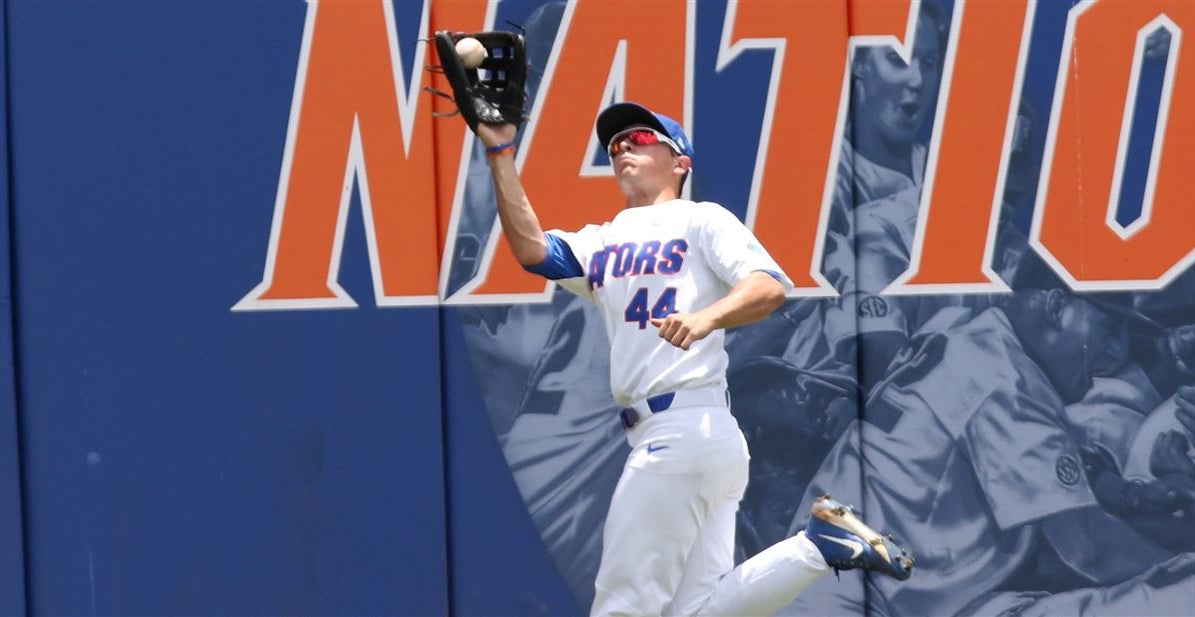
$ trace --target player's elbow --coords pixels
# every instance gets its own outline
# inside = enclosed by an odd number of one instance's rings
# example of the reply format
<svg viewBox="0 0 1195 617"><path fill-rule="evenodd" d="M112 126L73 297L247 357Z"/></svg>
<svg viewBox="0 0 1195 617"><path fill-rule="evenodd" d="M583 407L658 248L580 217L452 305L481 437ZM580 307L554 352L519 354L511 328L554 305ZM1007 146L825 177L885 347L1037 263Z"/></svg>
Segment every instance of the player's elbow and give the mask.
<svg viewBox="0 0 1195 617"><path fill-rule="evenodd" d="M547 259L548 249L547 242L541 232L539 239L527 238L520 241L511 243L512 251L517 261L523 266L534 266L542 264Z"/></svg>
<svg viewBox="0 0 1195 617"><path fill-rule="evenodd" d="M765 317L776 310L785 302L786 296L784 286L769 273L757 272L756 275L760 278L759 293L757 305Z"/></svg>

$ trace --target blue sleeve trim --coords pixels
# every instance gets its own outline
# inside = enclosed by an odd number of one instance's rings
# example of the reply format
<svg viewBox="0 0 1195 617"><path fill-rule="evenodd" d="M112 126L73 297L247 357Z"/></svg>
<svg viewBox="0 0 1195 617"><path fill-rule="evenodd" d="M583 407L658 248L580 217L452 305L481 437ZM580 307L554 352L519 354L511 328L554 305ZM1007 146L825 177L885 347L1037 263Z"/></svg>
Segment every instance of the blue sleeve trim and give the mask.
<svg viewBox="0 0 1195 617"><path fill-rule="evenodd" d="M780 273L775 271L769 270L760 269L755 271L764 273L770 276L783 285L784 285L784 281L783 277Z"/></svg>
<svg viewBox="0 0 1195 617"><path fill-rule="evenodd" d="M568 244L557 236L551 233L545 233L545 238L547 242L547 254L545 260L539 264L523 266L525 270L552 280L574 278L584 276L584 271Z"/></svg>

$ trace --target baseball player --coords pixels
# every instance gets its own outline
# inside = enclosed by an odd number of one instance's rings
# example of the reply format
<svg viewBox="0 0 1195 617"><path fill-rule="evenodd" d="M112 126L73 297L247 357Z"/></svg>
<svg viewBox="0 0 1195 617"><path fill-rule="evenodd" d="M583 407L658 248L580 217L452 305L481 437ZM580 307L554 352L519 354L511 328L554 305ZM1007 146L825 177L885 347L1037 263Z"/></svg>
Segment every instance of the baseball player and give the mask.
<svg viewBox="0 0 1195 617"><path fill-rule="evenodd" d="M747 486L748 456L745 439L728 407L723 329L759 321L778 307L793 284L745 226L721 206L679 198L695 154L680 124L635 103L616 103L597 118L597 135L608 152L627 207L611 220L573 232L543 231L518 177L512 156L516 124L479 124L475 130L487 149L503 231L523 267L596 304L602 315L610 344L610 387L631 449L607 513L592 615L770 614L831 568L876 570L901 580L909 577L913 561L895 543L876 534L842 505L826 497L814 502L808 527L733 569L735 512Z"/></svg>

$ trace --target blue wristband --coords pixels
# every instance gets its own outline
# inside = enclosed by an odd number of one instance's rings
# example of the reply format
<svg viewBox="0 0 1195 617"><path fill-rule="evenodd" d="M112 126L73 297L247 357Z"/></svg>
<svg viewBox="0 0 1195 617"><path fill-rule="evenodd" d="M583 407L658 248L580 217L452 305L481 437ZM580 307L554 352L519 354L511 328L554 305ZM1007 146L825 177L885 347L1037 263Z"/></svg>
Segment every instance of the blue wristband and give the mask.
<svg viewBox="0 0 1195 617"><path fill-rule="evenodd" d="M509 148L512 148L516 145L514 141L510 142L499 144L485 148L488 154L494 154L499 153Z"/></svg>

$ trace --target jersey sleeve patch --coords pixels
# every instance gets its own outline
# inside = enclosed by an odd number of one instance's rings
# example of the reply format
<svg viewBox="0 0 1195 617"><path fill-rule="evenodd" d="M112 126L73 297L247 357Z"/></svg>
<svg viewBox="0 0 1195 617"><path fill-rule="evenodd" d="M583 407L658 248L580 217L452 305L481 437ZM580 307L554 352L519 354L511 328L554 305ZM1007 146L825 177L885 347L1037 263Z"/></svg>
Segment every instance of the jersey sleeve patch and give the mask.
<svg viewBox="0 0 1195 617"><path fill-rule="evenodd" d="M570 247L563 239L552 233L545 233L545 238L547 242L547 254L545 260L538 264L523 266L526 271L539 275L551 280L568 279L583 276L584 270Z"/></svg>

